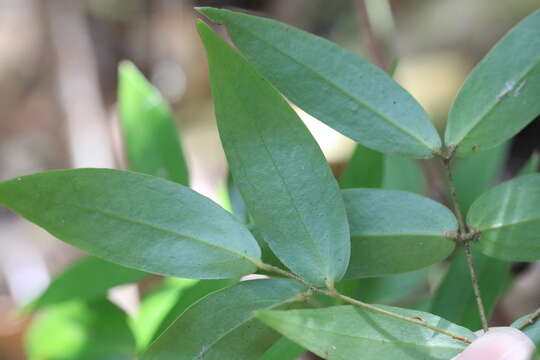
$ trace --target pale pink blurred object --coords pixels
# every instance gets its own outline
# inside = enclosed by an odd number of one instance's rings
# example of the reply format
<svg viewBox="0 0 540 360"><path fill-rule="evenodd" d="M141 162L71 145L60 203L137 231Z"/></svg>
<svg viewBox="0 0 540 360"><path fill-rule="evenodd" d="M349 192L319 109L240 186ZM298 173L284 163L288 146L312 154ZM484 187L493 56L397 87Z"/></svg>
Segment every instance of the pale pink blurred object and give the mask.
<svg viewBox="0 0 540 360"><path fill-rule="evenodd" d="M490 328L486 334L480 336L462 353L451 360L528 360L532 358L535 346L531 340L523 333L515 328L507 327Z"/></svg>

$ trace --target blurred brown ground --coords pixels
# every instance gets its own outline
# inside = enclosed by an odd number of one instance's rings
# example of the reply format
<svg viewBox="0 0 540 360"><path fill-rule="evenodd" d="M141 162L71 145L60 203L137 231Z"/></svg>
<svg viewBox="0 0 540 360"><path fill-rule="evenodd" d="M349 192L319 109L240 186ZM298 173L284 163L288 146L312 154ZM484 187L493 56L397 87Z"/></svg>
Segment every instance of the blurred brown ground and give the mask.
<svg viewBox="0 0 540 360"><path fill-rule="evenodd" d="M223 181L226 167L214 124L205 57L194 28L195 14L192 1L186 0L0 0L0 180L49 169L90 166L123 168L123 163L115 112L117 63L124 58L134 61L160 89L172 104L182 132L191 168L193 188L212 197L217 186ZM439 129L444 126L445 116L456 92L471 68L510 27L539 6L538 0L395 0L389 2L394 18L388 17L386 1L366 1L375 33L383 45L382 54L389 61L400 59L396 77L425 106ZM16 309L41 291L51 277L81 254L0 207L0 360L23 359L21 337L27 320L17 317ZM258 1L252 0L216 1L194 1L196 6L226 6L244 9L289 23L333 40L346 47L370 57L359 20L356 1L292 0ZM509 319L540 303L540 270L537 264L521 275L515 287L497 309L496 316ZM540 128L537 120L520 134L507 167L508 173L514 173L539 144ZM348 156L352 145L340 139L329 141L324 129L312 124L329 160L337 168Z"/></svg>

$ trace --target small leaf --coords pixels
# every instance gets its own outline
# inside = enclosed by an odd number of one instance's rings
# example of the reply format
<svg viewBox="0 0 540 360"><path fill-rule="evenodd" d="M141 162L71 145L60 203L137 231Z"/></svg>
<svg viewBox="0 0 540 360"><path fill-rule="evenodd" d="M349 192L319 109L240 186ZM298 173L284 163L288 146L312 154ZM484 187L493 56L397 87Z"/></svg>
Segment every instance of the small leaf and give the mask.
<svg viewBox="0 0 540 360"><path fill-rule="evenodd" d="M466 214L469 208L478 197L492 186L501 175L508 152L508 145L507 143L465 158L458 158L453 168L453 177L456 188L457 197L462 213Z"/></svg>
<svg viewBox="0 0 540 360"><path fill-rule="evenodd" d="M71 300L92 300L100 297L104 297L107 293L108 289L119 285L136 282L149 275L146 273L123 267L95 257L86 257L81 260L76 262L65 270L53 280L46 290L34 301L28 305L28 309L35 309L60 303Z"/></svg>
<svg viewBox="0 0 540 360"><path fill-rule="evenodd" d="M177 129L170 109L157 90L150 84L133 64L129 62L122 62L119 68L119 82L118 97L120 116L124 134L124 139L128 164L130 170L164 178L184 185L188 185L188 172L177 133Z"/></svg>
<svg viewBox="0 0 540 360"><path fill-rule="evenodd" d="M71 302L51 307L38 313L26 334L25 341L26 352L29 360L119 360L132 360L135 356L135 340L129 329L126 316L121 310L111 303L105 300L93 302Z"/></svg>
<svg viewBox="0 0 540 360"><path fill-rule="evenodd" d="M457 154L464 155L491 148L506 141L522 129L540 113L540 103L537 98L540 91L540 10L530 15L516 26L501 40L495 46L475 68L461 89L450 112L444 141L450 147L457 147Z"/></svg>
<svg viewBox="0 0 540 360"><path fill-rule="evenodd" d="M434 201L416 194L392 190L364 189L349 189L342 192L345 201L351 229L351 258L349 267L346 274L346 278L353 278L374 276L412 271L440 261L447 257L453 250L455 246L454 242L448 238L449 234L456 231L458 226L455 217L449 209Z"/></svg>
<svg viewBox="0 0 540 360"><path fill-rule="evenodd" d="M481 329L482 326L467 264L467 260L464 251L460 251L453 259L446 274L437 289L432 299L431 312L457 324L475 330ZM489 319L500 297L509 286L511 281L510 272L510 263L489 257L484 255L473 248L473 259L486 315Z"/></svg>
<svg viewBox="0 0 540 360"><path fill-rule="evenodd" d="M479 249L485 254L499 259L511 261L534 261L540 259L540 244L538 238L540 231L540 181L540 174L534 174L519 177L499 185L485 193L473 203L467 217L467 223L476 230L481 232L479 244Z"/></svg>
<svg viewBox="0 0 540 360"><path fill-rule="evenodd" d="M210 360L233 359L254 360L259 358L273 343L279 339L279 335L253 318L253 312L276 307L299 299L300 294L307 289L296 282L285 279L262 279L258 280L245 281L226 289L211 294L191 306L152 344L147 352L142 356L142 360L166 360L201 359Z"/></svg>
<svg viewBox="0 0 540 360"><path fill-rule="evenodd" d="M526 163L521 169L518 175L520 176L532 174L538 172L540 163L540 153L536 152L534 152L530 157Z"/></svg>
<svg viewBox="0 0 540 360"><path fill-rule="evenodd" d="M235 279L202 280L171 278L165 278L158 288L150 293L142 300L138 314L132 321L132 327L137 338L138 350L142 351L172 324L189 306L210 293L232 285L239 280Z"/></svg>
<svg viewBox="0 0 540 360"><path fill-rule="evenodd" d="M522 330L532 341L536 347L536 354L540 357L540 321L536 320L533 324L529 324ZM521 317L510 325L515 328L519 328L523 324L531 318L532 314L528 314Z"/></svg>
<svg viewBox="0 0 540 360"><path fill-rule="evenodd" d="M396 153L421 158L431 157L434 152L438 152L441 145L440 139L435 129L420 105L386 73L357 55L321 38L276 21L221 9L207 8L200 8L197 10L213 21L226 25L233 42L257 69L289 99L305 111L356 141L370 148L387 153Z"/></svg>
<svg viewBox="0 0 540 360"><path fill-rule="evenodd" d="M43 172L0 183L0 203L42 227L58 238L104 259L151 273L191 278L221 278L236 277L251 273L256 269L253 263L258 261L260 250L255 240L246 228L228 213L210 200L181 185L148 175L108 169L80 169Z"/></svg>
<svg viewBox="0 0 540 360"><path fill-rule="evenodd" d="M297 360L301 354L305 352L304 348L303 348L285 337L283 337L273 345L258 360Z"/></svg>
<svg viewBox="0 0 540 360"><path fill-rule="evenodd" d="M337 183L319 147L301 120L278 92L239 54L205 24L199 22L198 27L208 55L215 110L221 139L236 184L245 201L250 215L263 239L286 266L311 283L319 285L341 278L347 267L350 249L349 232L345 210Z"/></svg>
<svg viewBox="0 0 540 360"><path fill-rule="evenodd" d="M339 306L321 309L294 310L284 311L275 310L259 312L257 317L269 326L318 355L329 360L371 359L430 360L447 360L459 353L466 347L466 343L418 325L406 322L381 314L363 309L350 306ZM434 315L418 311L382 306L378 306L383 309L388 310L410 317L418 317L437 327L456 333L465 338L474 339L474 334L467 329L460 327Z"/></svg>
<svg viewBox="0 0 540 360"><path fill-rule="evenodd" d="M380 188L382 183L384 172L384 156L382 153L372 150L361 145L357 145L340 178L339 184L342 189L355 188Z"/></svg>

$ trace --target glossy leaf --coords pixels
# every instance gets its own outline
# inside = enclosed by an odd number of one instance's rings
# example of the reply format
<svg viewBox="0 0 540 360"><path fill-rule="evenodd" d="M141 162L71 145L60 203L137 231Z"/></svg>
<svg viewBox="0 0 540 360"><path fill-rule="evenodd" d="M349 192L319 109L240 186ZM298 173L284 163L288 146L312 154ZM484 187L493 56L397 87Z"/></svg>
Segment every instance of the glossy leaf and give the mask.
<svg viewBox="0 0 540 360"><path fill-rule="evenodd" d="M306 290L303 286L293 281L285 279L261 279L259 280L245 281L231 287L209 295L190 307L152 344L147 352L142 356L142 360L165 360L172 359L176 360L204 358L205 360L222 359L258 359L273 343L279 339L279 335L259 322L254 317L253 312L277 307L299 299L302 292Z"/></svg>
<svg viewBox="0 0 540 360"><path fill-rule="evenodd" d="M467 344L463 342L421 326L395 319L385 315L350 306L339 306L312 310L296 310L282 311L274 310L261 312L256 316L269 326L318 355L329 360L371 359L430 360L448 360L463 350ZM379 307L410 317L419 317L438 327L446 329L466 338L473 339L474 335L471 331L453 324L432 314L416 311L383 306Z"/></svg>
<svg viewBox="0 0 540 360"><path fill-rule="evenodd" d="M133 64L129 62L123 62L119 68L119 83L118 98L120 115L124 136L124 140L128 164L130 170L164 178L184 185L188 184L188 172L177 133L177 129L170 109L158 91L150 84Z"/></svg>
<svg viewBox="0 0 540 360"><path fill-rule="evenodd" d="M94 302L70 302L50 307L43 311L38 313L26 334L25 345L27 356L29 360L130 360L135 358L135 341L128 326L126 316L121 310L111 303L105 300Z"/></svg>
<svg viewBox="0 0 540 360"><path fill-rule="evenodd" d="M276 21L221 9L207 8L198 8L200 12L215 22L226 25L233 42L255 67L290 100L304 110L347 136L368 147L386 153L396 153L421 158L431 157L433 152L438 152L441 145L440 138L425 112L417 102L387 74L361 57L326 40Z"/></svg>
<svg viewBox="0 0 540 360"><path fill-rule="evenodd" d="M210 200L181 185L158 178L131 172L106 169L77 169L45 172L14 179L0 184L0 203L39 225L58 238L102 258L126 266L153 273L190 278L223 278L241 276L255 271L253 263L260 255L260 250L255 240L246 228L228 213Z"/></svg>
<svg viewBox="0 0 540 360"><path fill-rule="evenodd" d="M505 162L508 152L508 144L504 144L483 152L475 154L465 158L457 158L453 169L453 178L456 188L456 192L462 213L466 214L469 208L477 198L495 184L498 179L502 174Z"/></svg>
<svg viewBox="0 0 540 360"><path fill-rule="evenodd" d="M537 356L540 356L540 321L536 320L533 324L528 325L522 330L532 341L536 346L536 352ZM526 322L531 318L532 314L528 314L521 317L514 322L511 326L517 328Z"/></svg>
<svg viewBox="0 0 540 360"><path fill-rule="evenodd" d="M540 163L540 153L536 152L534 152L519 172L520 176L532 174L538 172Z"/></svg>
<svg viewBox="0 0 540 360"><path fill-rule="evenodd" d="M342 189L355 188L379 188L382 184L384 173L384 156L382 153L372 150L361 145L357 145L340 178L339 184Z"/></svg>
<svg viewBox="0 0 540 360"><path fill-rule="evenodd" d="M136 282L149 275L146 273L114 264L95 257L86 257L81 260L77 261L65 270L53 280L46 290L34 301L27 308L32 309L48 306L75 299L80 300L90 300L103 297L107 294L108 289L119 285Z"/></svg>
<svg viewBox="0 0 540 360"><path fill-rule="evenodd" d="M351 259L346 278L353 278L374 276L412 271L443 260L453 251L455 243L447 237L457 230L457 222L451 211L442 205L432 200L412 193L390 190L366 189L349 189L342 192L345 201L351 229Z"/></svg>
<svg viewBox="0 0 540 360"><path fill-rule="evenodd" d="M433 297L430 312L440 316L459 325L478 331L482 326L472 286L466 258L464 251L461 249L452 260L447 273L438 287ZM510 263L489 257L484 255L473 248L473 258L479 286L486 314L490 318L498 300L509 287L511 278L510 273Z"/></svg>
<svg viewBox="0 0 540 360"><path fill-rule="evenodd" d="M463 155L491 148L506 141L522 129L540 113L540 103L537 98L540 91L540 9L519 23L501 40L495 46L475 68L461 89L450 112L444 142L451 147L458 146L457 153Z"/></svg>
<svg viewBox="0 0 540 360"><path fill-rule="evenodd" d="M235 284L239 280L235 279L201 280L170 278L166 278L155 291L152 292L142 300L140 307L139 312L133 322L133 327L138 340L138 349L143 350L171 325L188 307L207 295L213 292Z"/></svg>
<svg viewBox="0 0 540 360"><path fill-rule="evenodd" d="M540 225L540 174L532 174L517 178L499 185L484 194L474 202L467 216L468 224L476 230L482 232L478 246L480 250L487 255L504 260L513 261L534 261L540 259L540 243L539 239Z"/></svg>
<svg viewBox="0 0 540 360"><path fill-rule="evenodd" d="M336 181L319 147L301 120L278 92L239 54L205 24L199 22L199 30L208 54L213 96L220 135L234 179L258 230L273 251L286 266L313 284L320 285L341 278L347 267L350 252L349 233L345 210Z"/></svg>
<svg viewBox="0 0 540 360"><path fill-rule="evenodd" d="M305 352L304 348L285 337L283 337L273 345L258 360L297 360L301 354Z"/></svg>

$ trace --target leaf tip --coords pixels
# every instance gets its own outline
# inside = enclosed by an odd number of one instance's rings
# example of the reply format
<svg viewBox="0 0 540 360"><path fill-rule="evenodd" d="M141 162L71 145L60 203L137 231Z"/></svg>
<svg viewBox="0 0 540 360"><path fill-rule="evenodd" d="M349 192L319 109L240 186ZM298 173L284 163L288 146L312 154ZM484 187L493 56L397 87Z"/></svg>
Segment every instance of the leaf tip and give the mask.
<svg viewBox="0 0 540 360"><path fill-rule="evenodd" d="M222 13L226 10L210 7L195 7L195 10L207 18L219 24L220 22L221 17Z"/></svg>

